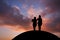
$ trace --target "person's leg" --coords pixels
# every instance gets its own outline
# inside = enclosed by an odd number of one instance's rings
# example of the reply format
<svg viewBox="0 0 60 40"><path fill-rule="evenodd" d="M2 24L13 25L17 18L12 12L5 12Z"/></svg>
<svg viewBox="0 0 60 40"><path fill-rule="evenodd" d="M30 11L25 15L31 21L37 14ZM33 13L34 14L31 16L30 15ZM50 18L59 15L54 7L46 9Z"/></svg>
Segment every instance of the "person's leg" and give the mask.
<svg viewBox="0 0 60 40"><path fill-rule="evenodd" d="M34 30L35 32L35 28L34 26Z"/></svg>
<svg viewBox="0 0 60 40"><path fill-rule="evenodd" d="M33 28L35 32L35 27L37 26L33 25Z"/></svg>
<svg viewBox="0 0 60 40"><path fill-rule="evenodd" d="M41 31L41 27L42 26L38 25L38 30Z"/></svg>

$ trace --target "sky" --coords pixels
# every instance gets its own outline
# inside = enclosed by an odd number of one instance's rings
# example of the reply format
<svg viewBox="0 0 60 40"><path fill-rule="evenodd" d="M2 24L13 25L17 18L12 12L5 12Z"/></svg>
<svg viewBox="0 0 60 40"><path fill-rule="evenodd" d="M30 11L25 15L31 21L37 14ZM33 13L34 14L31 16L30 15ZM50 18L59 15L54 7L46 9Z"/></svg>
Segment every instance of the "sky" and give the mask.
<svg viewBox="0 0 60 40"><path fill-rule="evenodd" d="M32 25L31 19L36 16L38 19L38 15L41 15L43 24L42 25L42 29L41 30L45 31L50 32L58 36L59 38L60 36L60 0L0 0L0 40L10 40L19 34L22 34L20 33L28 31L33 30Z"/></svg>

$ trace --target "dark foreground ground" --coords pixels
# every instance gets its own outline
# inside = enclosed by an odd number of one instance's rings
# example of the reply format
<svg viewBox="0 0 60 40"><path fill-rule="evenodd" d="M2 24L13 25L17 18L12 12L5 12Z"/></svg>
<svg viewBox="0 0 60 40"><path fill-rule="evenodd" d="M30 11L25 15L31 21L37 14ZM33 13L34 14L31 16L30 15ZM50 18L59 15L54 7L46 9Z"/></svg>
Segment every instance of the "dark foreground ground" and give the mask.
<svg viewBox="0 0 60 40"><path fill-rule="evenodd" d="M13 40L60 40L57 36L48 32L42 31L27 31L29 32L25 32L19 35L12 39Z"/></svg>

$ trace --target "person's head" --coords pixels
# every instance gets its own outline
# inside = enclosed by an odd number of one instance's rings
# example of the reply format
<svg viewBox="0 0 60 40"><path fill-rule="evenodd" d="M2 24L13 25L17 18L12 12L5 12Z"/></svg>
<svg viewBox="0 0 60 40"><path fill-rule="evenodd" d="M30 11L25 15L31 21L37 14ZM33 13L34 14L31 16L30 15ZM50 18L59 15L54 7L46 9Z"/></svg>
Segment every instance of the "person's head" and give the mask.
<svg viewBox="0 0 60 40"><path fill-rule="evenodd" d="M41 18L41 15L39 15L39 18Z"/></svg>

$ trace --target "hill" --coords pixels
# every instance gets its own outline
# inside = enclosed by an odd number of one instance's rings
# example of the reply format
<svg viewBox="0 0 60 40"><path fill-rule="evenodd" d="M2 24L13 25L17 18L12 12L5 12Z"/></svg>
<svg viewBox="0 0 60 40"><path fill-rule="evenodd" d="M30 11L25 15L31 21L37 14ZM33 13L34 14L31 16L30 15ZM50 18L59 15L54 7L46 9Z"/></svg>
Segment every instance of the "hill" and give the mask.
<svg viewBox="0 0 60 40"><path fill-rule="evenodd" d="M21 34L20 34L11 40L59 40L59 38L55 35L48 32L42 31L27 31L29 32L25 32Z"/></svg>

